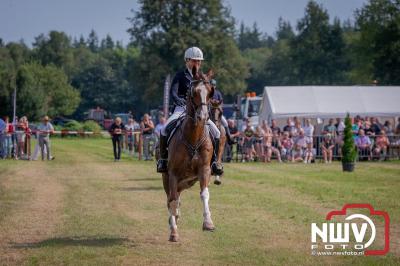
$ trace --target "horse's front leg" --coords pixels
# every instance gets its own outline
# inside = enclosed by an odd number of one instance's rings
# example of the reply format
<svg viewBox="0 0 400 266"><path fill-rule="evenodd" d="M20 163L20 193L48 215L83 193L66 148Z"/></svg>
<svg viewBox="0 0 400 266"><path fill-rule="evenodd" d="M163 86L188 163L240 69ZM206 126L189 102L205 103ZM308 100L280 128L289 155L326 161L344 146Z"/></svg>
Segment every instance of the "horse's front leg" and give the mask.
<svg viewBox="0 0 400 266"><path fill-rule="evenodd" d="M174 242L178 242L179 238L177 227L177 221L179 214L179 195L177 185L177 180L174 176L170 175L169 176L169 187L168 204L169 218L170 234L169 241Z"/></svg>
<svg viewBox="0 0 400 266"><path fill-rule="evenodd" d="M213 231L215 228L211 218L211 214L209 206L209 199L210 195L209 194L208 185L210 180L211 172L210 167L204 167L199 176L201 192L200 193L200 197L202 201L203 205L203 230L209 231Z"/></svg>

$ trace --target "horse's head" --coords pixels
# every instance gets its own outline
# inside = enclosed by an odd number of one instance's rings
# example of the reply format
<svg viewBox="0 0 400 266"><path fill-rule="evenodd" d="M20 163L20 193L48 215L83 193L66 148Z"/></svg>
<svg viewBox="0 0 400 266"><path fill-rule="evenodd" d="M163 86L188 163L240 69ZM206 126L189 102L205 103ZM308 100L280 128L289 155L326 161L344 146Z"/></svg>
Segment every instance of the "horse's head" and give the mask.
<svg viewBox="0 0 400 266"><path fill-rule="evenodd" d="M199 122L203 122L207 121L209 117L208 108L209 103L214 93L214 88L210 84L210 80L212 76L212 71L210 70L207 74L199 73L196 68L193 68L193 80L191 86L190 92L188 96L189 97L188 102L188 114L194 119L195 123Z"/></svg>
<svg viewBox="0 0 400 266"><path fill-rule="evenodd" d="M222 107L220 102L211 100L210 102L211 108L210 112L211 114L211 120L218 126L220 120L222 116Z"/></svg>

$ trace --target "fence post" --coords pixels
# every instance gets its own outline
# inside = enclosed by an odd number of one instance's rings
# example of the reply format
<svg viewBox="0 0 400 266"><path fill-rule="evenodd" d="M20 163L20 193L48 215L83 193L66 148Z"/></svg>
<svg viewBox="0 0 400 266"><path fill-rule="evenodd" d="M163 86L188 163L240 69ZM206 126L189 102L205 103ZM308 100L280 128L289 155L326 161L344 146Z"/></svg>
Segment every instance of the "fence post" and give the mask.
<svg viewBox="0 0 400 266"><path fill-rule="evenodd" d="M143 136L141 132L140 131L139 138L139 148L138 146L139 157L138 155L139 160L142 160L142 156L143 144Z"/></svg>

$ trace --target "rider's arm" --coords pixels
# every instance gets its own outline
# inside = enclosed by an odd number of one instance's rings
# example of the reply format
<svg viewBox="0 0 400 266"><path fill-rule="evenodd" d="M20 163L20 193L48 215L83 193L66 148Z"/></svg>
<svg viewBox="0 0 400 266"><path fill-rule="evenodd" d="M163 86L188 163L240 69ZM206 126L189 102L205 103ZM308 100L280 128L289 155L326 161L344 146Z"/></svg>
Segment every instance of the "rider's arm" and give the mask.
<svg viewBox="0 0 400 266"><path fill-rule="evenodd" d="M179 75L176 75L173 80L171 86L170 93L174 104L179 106L183 106L184 104L184 100L180 98L178 94L179 84Z"/></svg>

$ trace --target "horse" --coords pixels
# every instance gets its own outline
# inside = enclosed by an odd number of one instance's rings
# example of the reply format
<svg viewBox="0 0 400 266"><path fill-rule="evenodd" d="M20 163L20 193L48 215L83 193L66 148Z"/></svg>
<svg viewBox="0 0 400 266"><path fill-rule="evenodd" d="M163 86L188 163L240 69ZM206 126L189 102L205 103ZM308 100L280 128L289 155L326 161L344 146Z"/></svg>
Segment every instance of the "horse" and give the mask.
<svg viewBox="0 0 400 266"><path fill-rule="evenodd" d="M208 187L211 176L211 170L210 166L213 150L212 141L206 126L209 115L208 104L214 93L214 89L209 82L212 76L212 71L209 71L206 75L199 73L194 67L193 72L193 79L186 103L186 113L182 123L170 140L168 147L168 172L162 174L163 184L165 192L167 196L167 206L169 213L169 222L170 232L169 241L176 243L179 239L177 223L180 215L180 196L183 191L191 187L198 181L200 182L200 195L203 205L203 231L214 231L215 227L211 218L211 213L209 207L209 194Z"/></svg>
<svg viewBox="0 0 400 266"><path fill-rule="evenodd" d="M226 140L226 134L224 126L222 126L222 122L221 121L223 113L222 107L220 102L215 101L211 100L210 109L211 119L215 124L219 130L220 132L219 152L216 156L219 163L222 163L222 158L224 151ZM216 175L215 177L214 184L219 185L221 184L220 176Z"/></svg>

